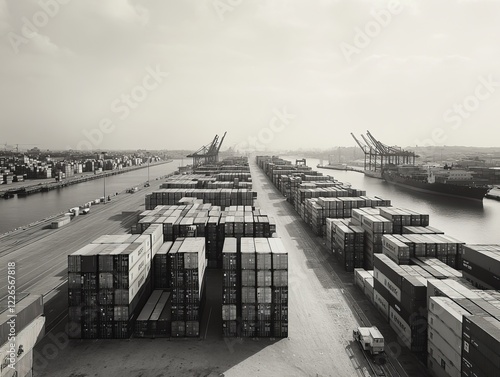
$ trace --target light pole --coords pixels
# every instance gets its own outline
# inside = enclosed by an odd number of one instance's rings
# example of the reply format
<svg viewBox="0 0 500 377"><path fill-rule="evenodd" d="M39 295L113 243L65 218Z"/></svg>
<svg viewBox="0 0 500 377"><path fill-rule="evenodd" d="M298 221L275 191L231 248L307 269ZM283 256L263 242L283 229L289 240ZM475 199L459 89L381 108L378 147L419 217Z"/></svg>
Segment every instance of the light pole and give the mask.
<svg viewBox="0 0 500 377"><path fill-rule="evenodd" d="M147 182L149 185L150 177L150 152L147 152L148 160L148 178Z"/></svg>
<svg viewBox="0 0 500 377"><path fill-rule="evenodd" d="M103 156L103 170L104 180L103 178L104 184L104 205L106 202L106 183L105 178L106 180L105 165L105 157L107 153L108 152L102 152Z"/></svg>

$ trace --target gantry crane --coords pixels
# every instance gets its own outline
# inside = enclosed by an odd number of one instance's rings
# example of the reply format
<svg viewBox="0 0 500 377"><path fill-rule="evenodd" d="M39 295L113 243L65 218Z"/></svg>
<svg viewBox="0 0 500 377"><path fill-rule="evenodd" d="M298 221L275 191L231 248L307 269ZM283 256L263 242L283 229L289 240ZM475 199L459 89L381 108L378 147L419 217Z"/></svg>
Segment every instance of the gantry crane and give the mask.
<svg viewBox="0 0 500 377"><path fill-rule="evenodd" d="M193 167L195 168L201 165L206 164L212 164L218 162L218 158L219 152L227 132L225 132L219 142L219 135L216 135L211 143L203 146L195 152L186 157L193 157Z"/></svg>
<svg viewBox="0 0 500 377"><path fill-rule="evenodd" d="M366 136L361 134L361 136L366 144L361 143L351 132L351 135L364 153L364 170L376 171L378 170L382 172L388 165L410 164L414 166L416 157L418 157L414 152L405 150L400 147L386 145L377 140L368 130Z"/></svg>

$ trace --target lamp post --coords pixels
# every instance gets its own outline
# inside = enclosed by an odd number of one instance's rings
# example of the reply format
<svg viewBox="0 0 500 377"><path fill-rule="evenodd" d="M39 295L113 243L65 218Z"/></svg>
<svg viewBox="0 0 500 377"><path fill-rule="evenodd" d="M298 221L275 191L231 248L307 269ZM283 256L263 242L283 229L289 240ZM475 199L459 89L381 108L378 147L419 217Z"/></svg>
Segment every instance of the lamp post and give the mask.
<svg viewBox="0 0 500 377"><path fill-rule="evenodd" d="M149 185L150 177L150 152L147 152L148 160L148 178L147 182Z"/></svg>
<svg viewBox="0 0 500 377"><path fill-rule="evenodd" d="M106 202L106 180L105 165L105 157L107 153L108 152L102 152L103 156L103 170L104 180L103 178L104 184L104 205Z"/></svg>

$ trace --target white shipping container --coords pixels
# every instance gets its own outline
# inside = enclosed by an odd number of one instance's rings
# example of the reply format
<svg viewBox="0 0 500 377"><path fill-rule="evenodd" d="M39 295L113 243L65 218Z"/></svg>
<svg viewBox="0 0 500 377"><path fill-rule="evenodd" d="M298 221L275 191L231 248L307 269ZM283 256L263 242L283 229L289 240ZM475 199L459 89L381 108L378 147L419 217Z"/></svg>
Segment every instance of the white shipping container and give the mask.
<svg viewBox="0 0 500 377"><path fill-rule="evenodd" d="M163 243L163 238L160 238L154 245L153 243L152 250L152 259L156 255L161 248L164 242Z"/></svg>
<svg viewBox="0 0 500 377"><path fill-rule="evenodd" d="M461 372L453 366L449 360L441 353L437 347L430 342L428 342L428 361L427 365L431 373L434 377L461 377Z"/></svg>
<svg viewBox="0 0 500 377"><path fill-rule="evenodd" d="M428 313L428 323L429 327L427 328L434 332L439 334L447 344L450 349L455 352L461 354L461 350L462 336L459 336L452 331L447 325L436 316L432 313Z"/></svg>
<svg viewBox="0 0 500 377"><path fill-rule="evenodd" d="M151 255L151 250L149 242L149 238L143 239L138 238L135 242L129 245L125 250L120 253L122 255L128 255L128 260L129 266L133 266L135 264L139 261L143 254L147 254Z"/></svg>
<svg viewBox="0 0 500 377"><path fill-rule="evenodd" d="M372 276L369 272L361 268L358 268L354 269L355 282L356 286L357 286L362 289L364 288L364 279L369 277Z"/></svg>
<svg viewBox="0 0 500 377"><path fill-rule="evenodd" d="M431 313L438 317L452 330L454 334L460 337L462 336L462 323L463 315L467 315L471 314L468 311L457 304L451 299L446 297L431 297L429 303L429 308L428 306L429 313Z"/></svg>
<svg viewBox="0 0 500 377"><path fill-rule="evenodd" d="M451 288L445 283L441 280L435 279L427 279L427 298L428 308L430 305L430 298L433 296L438 296L447 297L451 299L464 299L465 297L464 295Z"/></svg>
<svg viewBox="0 0 500 377"><path fill-rule="evenodd" d="M144 235L149 235L151 239L151 245L153 245L160 240L163 240L163 224L152 224L141 234Z"/></svg>
<svg viewBox="0 0 500 377"><path fill-rule="evenodd" d="M473 292L470 288L463 285L459 282L455 280L451 279L447 279L443 280L443 282L456 291L463 295L467 298L473 300L479 299L480 297L477 293Z"/></svg>
<svg viewBox="0 0 500 377"><path fill-rule="evenodd" d="M460 354L453 350L451 348L441 336L434 330L430 327L428 327L428 341L431 341L443 354L450 362L455 368L460 369L461 363L461 354Z"/></svg>

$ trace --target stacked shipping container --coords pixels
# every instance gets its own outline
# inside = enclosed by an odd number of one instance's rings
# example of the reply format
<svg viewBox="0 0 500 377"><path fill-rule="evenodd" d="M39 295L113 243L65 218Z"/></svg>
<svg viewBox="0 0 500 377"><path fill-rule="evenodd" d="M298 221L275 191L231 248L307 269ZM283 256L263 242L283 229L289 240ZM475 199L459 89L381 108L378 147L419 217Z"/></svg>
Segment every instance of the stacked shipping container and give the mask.
<svg viewBox="0 0 500 377"><path fill-rule="evenodd" d="M427 292L426 288L425 279L407 274L403 269L383 254L376 254L374 260L374 298L375 304L407 347L413 352L422 353L426 351L427 324L426 311L427 304L426 297Z"/></svg>
<svg viewBox="0 0 500 377"><path fill-rule="evenodd" d="M172 307L171 312L172 316L171 333L172 337L198 337L200 333L200 324L201 316L204 305L205 273L206 265L205 242L204 238L179 238L174 243L168 254L168 263L170 272L172 295Z"/></svg>
<svg viewBox="0 0 500 377"><path fill-rule="evenodd" d="M129 236L126 240L122 235L115 239L108 235L109 243L102 239L95 241L103 243L93 243L68 256L68 283L69 319L75 326L80 329L80 333L74 334L76 338L128 338L131 334L131 322L135 319L138 309L144 304L144 294L149 295L150 288L150 270L152 253L150 235L142 236Z"/></svg>
<svg viewBox="0 0 500 377"><path fill-rule="evenodd" d="M464 248L462 266L464 277L477 287L483 289L500 289L500 245L466 245Z"/></svg>
<svg viewBox="0 0 500 377"><path fill-rule="evenodd" d="M233 205L245 205L253 206L253 202L257 194L247 189L193 189L179 188L177 189L161 189L146 196L145 202L146 210L154 209L158 205L173 205L178 203L181 198L186 197L191 197L200 199L207 203L211 203L216 206L227 207Z"/></svg>
<svg viewBox="0 0 500 377"><path fill-rule="evenodd" d="M280 239L276 238L251 238L243 237L239 239L229 236L225 241L223 252L224 277L223 288L223 305L222 309L223 323L223 335L229 337L237 336L250 337L288 337L288 256Z"/></svg>

